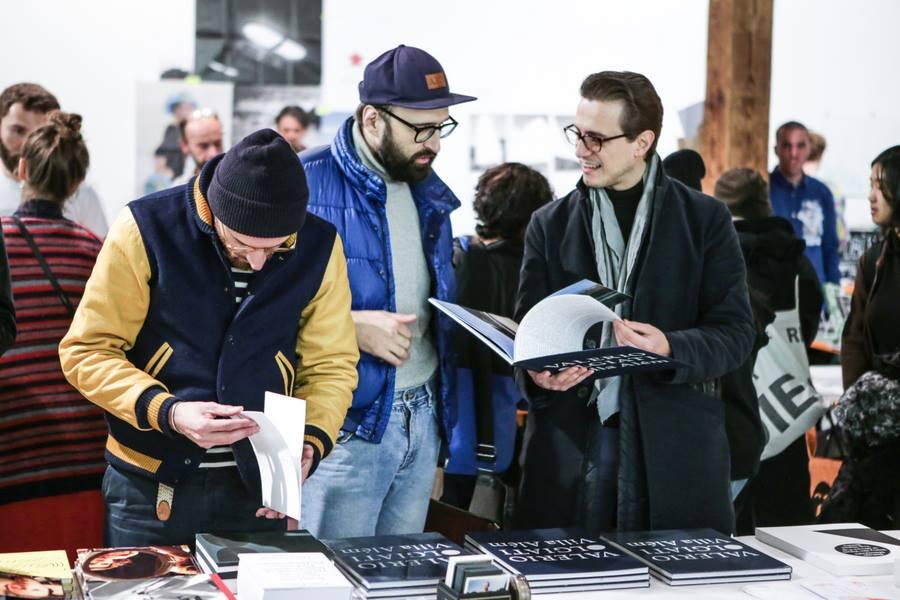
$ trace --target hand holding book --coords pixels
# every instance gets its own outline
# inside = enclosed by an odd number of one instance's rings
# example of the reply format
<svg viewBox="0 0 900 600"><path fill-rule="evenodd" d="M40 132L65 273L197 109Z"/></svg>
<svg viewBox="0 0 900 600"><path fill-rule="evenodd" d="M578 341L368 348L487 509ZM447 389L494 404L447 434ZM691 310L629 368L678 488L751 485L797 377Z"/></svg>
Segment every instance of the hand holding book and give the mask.
<svg viewBox="0 0 900 600"><path fill-rule="evenodd" d="M613 321L614 332L619 345L633 347L667 357L671 356L671 348L665 335L662 331L650 324L627 320Z"/></svg>

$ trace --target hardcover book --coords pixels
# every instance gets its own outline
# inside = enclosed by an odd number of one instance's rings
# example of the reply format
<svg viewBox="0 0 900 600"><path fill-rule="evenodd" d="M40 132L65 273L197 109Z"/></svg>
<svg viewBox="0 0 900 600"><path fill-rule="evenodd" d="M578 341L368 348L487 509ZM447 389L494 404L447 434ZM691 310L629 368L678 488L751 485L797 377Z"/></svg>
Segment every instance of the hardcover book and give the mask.
<svg viewBox="0 0 900 600"><path fill-rule="evenodd" d="M186 576L180 575L128 580L115 580L94 582L85 600L235 600L227 589L221 590L211 575L204 575Z"/></svg>
<svg viewBox="0 0 900 600"><path fill-rule="evenodd" d="M290 531L246 532L217 534L209 533L200 533L196 535L196 543L197 559L204 572L214 572L224 575L235 574L238 569L238 555L243 554L316 552L324 554L331 559L333 552L306 530Z"/></svg>
<svg viewBox="0 0 900 600"><path fill-rule="evenodd" d="M602 538L632 555L650 568L651 574L671 585L689 585L696 584L791 579L791 567L731 537L711 529L694 529L690 530L667 530L636 532L624 532L605 534Z"/></svg>
<svg viewBox="0 0 900 600"><path fill-rule="evenodd" d="M631 372L670 369L685 365L670 358L628 346L598 348L596 325L621 319L611 307L630 297L587 280L583 280L559 291L536 304L523 318L519 325L511 319L432 298L429 302L475 336L511 365L537 371L557 372L569 367L580 366L591 368L594 372L591 377L609 377Z"/></svg>
<svg viewBox="0 0 900 600"><path fill-rule="evenodd" d="M7 553L0 554L0 599L11 598L34 598L39 597L63 599L72 597L73 589L73 578L66 553L62 550L50 551Z"/></svg>
<svg viewBox="0 0 900 600"><path fill-rule="evenodd" d="M891 574L894 563L900 556L900 539L856 523L778 527L764 527L756 529L756 539L806 561L836 576Z"/></svg>
<svg viewBox="0 0 900 600"><path fill-rule="evenodd" d="M419 595L435 597L437 582L445 577L449 557L470 554L437 532L405 535L350 538L322 541L333 550L335 563L356 586L363 589L366 597L409 597Z"/></svg>
<svg viewBox="0 0 900 600"><path fill-rule="evenodd" d="M466 537L467 545L493 557L499 565L514 574L523 574L533 586L540 586L540 582L547 581L554 586L581 585L590 585L602 582L648 580L648 567L626 553L578 528L555 528L549 529L469 533Z"/></svg>
<svg viewBox="0 0 900 600"><path fill-rule="evenodd" d="M147 589L143 584L150 580L178 576L192 576L201 574L187 546L149 546L141 547L110 548L87 550L79 550L75 570L85 600L110 597L106 594L129 594L128 590L132 588L144 590L151 589L157 594L169 593L163 591L171 588L156 582ZM110 586L109 582L122 582L122 585ZM172 583L172 587L177 588L179 584Z"/></svg>

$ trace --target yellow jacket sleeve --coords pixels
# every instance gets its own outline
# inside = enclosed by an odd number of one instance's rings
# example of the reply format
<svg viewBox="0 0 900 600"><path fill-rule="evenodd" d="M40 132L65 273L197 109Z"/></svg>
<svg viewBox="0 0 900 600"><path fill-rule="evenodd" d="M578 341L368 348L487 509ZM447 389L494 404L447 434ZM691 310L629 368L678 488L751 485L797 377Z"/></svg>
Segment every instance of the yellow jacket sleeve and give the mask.
<svg viewBox="0 0 900 600"><path fill-rule="evenodd" d="M159 423L159 411L165 400L172 396L166 392L156 394L147 406L137 402L143 391L155 386L166 389L164 385L131 363L124 355L133 345L144 323L149 308L151 270L139 229L130 210L126 207L117 217L103 245L69 330L59 345L60 363L67 380L87 399L138 429L163 431Z"/></svg>
<svg viewBox="0 0 900 600"><path fill-rule="evenodd" d="M314 466L330 452L352 401L352 396L358 381L357 366L359 354L351 312L351 293L341 239L336 235L329 262L317 293L302 313L296 348L298 357L294 394L307 402L305 441L313 446L317 455L314 459Z"/></svg>

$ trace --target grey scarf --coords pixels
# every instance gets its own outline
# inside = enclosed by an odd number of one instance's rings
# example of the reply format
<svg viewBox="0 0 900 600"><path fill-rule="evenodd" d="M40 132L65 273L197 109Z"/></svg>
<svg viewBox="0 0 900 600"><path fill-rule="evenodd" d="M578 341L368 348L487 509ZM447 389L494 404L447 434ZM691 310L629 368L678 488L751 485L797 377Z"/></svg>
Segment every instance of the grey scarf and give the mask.
<svg viewBox="0 0 900 600"><path fill-rule="evenodd" d="M643 176L644 190L638 205L633 226L627 244L619 227L612 202L603 188L590 188L592 215L591 223L599 278L602 285L632 295L634 288L634 266L641 248L644 244L651 216L655 181L659 160L658 156L654 154ZM601 423L619 411L620 394L631 387L622 385L623 376L597 379L591 401L596 400ZM611 347L616 345L612 323L603 323L600 347ZM631 312L631 300L618 305L615 310L620 317L629 319Z"/></svg>

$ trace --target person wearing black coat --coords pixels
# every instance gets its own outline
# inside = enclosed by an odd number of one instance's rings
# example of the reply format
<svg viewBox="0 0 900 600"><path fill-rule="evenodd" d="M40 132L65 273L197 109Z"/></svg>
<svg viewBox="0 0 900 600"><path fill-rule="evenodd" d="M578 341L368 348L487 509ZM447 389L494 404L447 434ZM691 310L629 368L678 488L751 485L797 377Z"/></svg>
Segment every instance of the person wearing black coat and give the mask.
<svg viewBox="0 0 900 600"><path fill-rule="evenodd" d="M633 73L602 72L589 76L583 83L575 123L565 129L582 167L582 177L572 192L535 213L528 228L516 312L517 320L545 296L584 278L628 293L633 299L617 307L624 319L601 332L590 331L584 346L628 345L671 357L687 365L677 369L585 383L591 372L578 366L556 374L528 372L516 373L530 403L522 460L522 480L515 519L517 528L581 526L593 531L711 527L727 533L734 525L730 493L730 464L723 403L717 394L717 379L743 364L752 349L754 334L743 261L729 213L722 204L665 176L655 149L662 121L662 105L652 85L644 76ZM609 389L617 390L610 413Z"/></svg>
<svg viewBox="0 0 900 600"><path fill-rule="evenodd" d="M732 455L732 480L751 481L735 501L738 534L752 534L755 525L782 525L808 523L812 518L807 451L803 435L778 455L759 463L766 439L759 412L758 397L752 380L756 354L768 341L764 330L777 312L798 308L802 339L808 348L817 332L823 295L815 269L805 254L805 242L794 235L790 221L773 216L765 180L754 169L742 168L728 171L716 182L715 196L726 204L733 215L746 265L752 305L757 318L758 341L750 358L737 370L722 377L723 397L726 402L726 418Z"/></svg>

